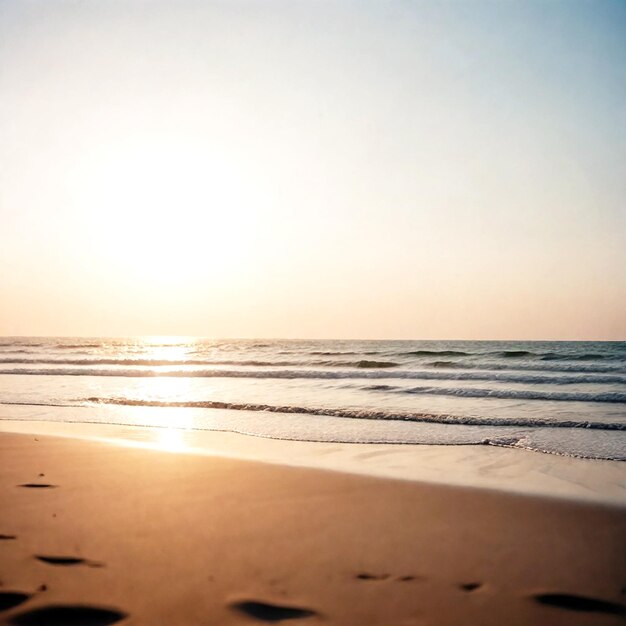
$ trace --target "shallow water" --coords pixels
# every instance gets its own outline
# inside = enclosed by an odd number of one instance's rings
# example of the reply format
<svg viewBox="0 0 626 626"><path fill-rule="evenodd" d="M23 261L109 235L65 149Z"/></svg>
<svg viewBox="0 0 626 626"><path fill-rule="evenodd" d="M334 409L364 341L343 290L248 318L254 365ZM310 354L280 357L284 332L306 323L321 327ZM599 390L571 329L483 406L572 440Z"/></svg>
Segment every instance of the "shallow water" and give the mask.
<svg viewBox="0 0 626 626"><path fill-rule="evenodd" d="M488 443L589 458L626 459L626 342L344 341L213 340L180 338L131 339L5 338L0 340L0 401L4 419L35 419L230 430L275 438L328 441L459 444ZM216 417L216 408L231 410Z"/></svg>

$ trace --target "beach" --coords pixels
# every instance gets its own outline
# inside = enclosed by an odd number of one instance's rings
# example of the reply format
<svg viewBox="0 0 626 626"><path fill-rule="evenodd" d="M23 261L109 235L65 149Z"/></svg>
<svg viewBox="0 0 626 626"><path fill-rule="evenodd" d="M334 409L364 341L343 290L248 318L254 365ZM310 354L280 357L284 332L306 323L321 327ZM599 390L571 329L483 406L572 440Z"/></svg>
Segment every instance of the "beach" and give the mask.
<svg viewBox="0 0 626 626"><path fill-rule="evenodd" d="M412 2L300 1L0 1L0 626L260 626L273 623L330 626L608 626L626 623L626 213L624 209L625 0Z"/></svg>
<svg viewBox="0 0 626 626"><path fill-rule="evenodd" d="M570 459L484 446L398 446L397 464L419 468L422 450L424 471L380 470L395 465L389 446L359 446L361 473L347 464L333 443L279 442L259 443L255 459L227 452L223 436L238 450L254 449L248 440L265 441L227 433L205 433L214 437L214 453L190 453L160 449L118 434L117 440L104 428L99 441L84 431L81 438L22 432L1 432L0 531L0 620L7 624L248 624L276 622L351 624L619 624L626 612L626 507L620 462ZM518 490L506 489L507 475L521 469L514 456L541 461L551 457L561 469L561 490L526 471L527 479L513 476ZM434 451L464 450L466 473L460 456L446 459L453 480L447 481ZM471 474L469 458L483 453L495 455ZM376 470L365 461L377 455L389 459ZM283 457L259 452L279 444ZM323 459L334 455L344 462L324 465ZM298 446L317 446L307 457ZM602 475L611 486L602 493Z"/></svg>

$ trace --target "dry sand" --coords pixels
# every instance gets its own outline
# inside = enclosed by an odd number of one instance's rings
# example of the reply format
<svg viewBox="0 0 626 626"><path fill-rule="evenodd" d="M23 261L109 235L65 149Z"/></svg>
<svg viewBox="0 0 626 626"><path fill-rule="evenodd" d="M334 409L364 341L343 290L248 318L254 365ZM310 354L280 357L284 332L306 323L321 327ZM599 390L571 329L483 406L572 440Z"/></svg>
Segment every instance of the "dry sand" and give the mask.
<svg viewBox="0 0 626 626"><path fill-rule="evenodd" d="M530 625L622 624L626 615L626 508L620 505L359 475L200 455L176 454L67 438L1 433L0 444L0 622L21 625L70 626L74 624L167 625L260 624L279 620L283 623L355 625L464 624Z"/></svg>

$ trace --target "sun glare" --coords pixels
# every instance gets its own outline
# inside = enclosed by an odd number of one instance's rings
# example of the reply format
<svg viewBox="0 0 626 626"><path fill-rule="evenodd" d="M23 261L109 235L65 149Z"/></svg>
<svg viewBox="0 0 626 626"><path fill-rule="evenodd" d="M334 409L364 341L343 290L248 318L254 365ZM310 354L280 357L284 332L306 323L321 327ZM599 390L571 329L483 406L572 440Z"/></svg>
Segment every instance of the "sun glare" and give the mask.
<svg viewBox="0 0 626 626"><path fill-rule="evenodd" d="M164 427L148 427L133 431L130 436L111 438L103 437L102 439L106 441L110 441L116 444L134 448L144 448L161 450L169 452L179 452L188 451L190 447L187 442L187 438L188 429L163 426Z"/></svg>
<svg viewBox="0 0 626 626"><path fill-rule="evenodd" d="M135 141L120 141L87 158L81 167L79 204L88 209L84 214L91 220L90 227L96 250L105 261L127 277L157 286L231 277L252 252L254 227L255 201L248 193L249 181L245 172L223 152L195 145L190 141L168 141L148 137Z"/></svg>
<svg viewBox="0 0 626 626"><path fill-rule="evenodd" d="M152 359L155 361L183 361L192 356L195 350L195 340L189 337L173 336L154 336L143 338L143 358Z"/></svg>
<svg viewBox="0 0 626 626"><path fill-rule="evenodd" d="M184 437L184 431L174 428L163 428L158 431L157 440L155 443L155 447L159 449L171 452L178 452L183 451L187 448Z"/></svg>
<svg viewBox="0 0 626 626"><path fill-rule="evenodd" d="M173 336L161 335L157 335L153 336L147 336L143 338L143 340L147 347L160 346L187 346L194 341L194 337L171 335Z"/></svg>

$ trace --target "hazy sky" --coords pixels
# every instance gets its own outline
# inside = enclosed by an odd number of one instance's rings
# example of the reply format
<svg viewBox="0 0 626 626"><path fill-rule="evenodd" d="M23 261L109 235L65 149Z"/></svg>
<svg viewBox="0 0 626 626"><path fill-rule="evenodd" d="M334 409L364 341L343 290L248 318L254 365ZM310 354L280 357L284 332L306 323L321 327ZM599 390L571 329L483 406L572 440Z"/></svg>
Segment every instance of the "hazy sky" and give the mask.
<svg viewBox="0 0 626 626"><path fill-rule="evenodd" d="M185 334L222 337L626 339L626 4L622 1L419 2L271 1L0 0L0 335L92 335Z"/></svg>

